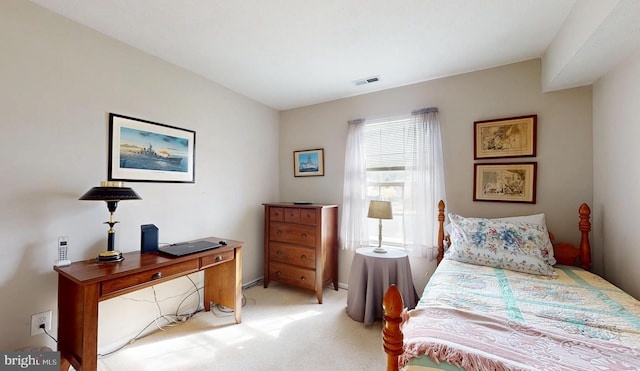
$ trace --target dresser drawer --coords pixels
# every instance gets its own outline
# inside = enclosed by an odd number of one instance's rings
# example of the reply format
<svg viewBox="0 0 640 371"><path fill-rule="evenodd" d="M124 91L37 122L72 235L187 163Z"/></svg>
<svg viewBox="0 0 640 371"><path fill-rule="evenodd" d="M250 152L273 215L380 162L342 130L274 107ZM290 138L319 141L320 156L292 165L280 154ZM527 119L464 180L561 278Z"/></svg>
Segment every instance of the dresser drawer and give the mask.
<svg viewBox="0 0 640 371"><path fill-rule="evenodd" d="M182 275L184 274L198 271L198 260L191 260L181 263L172 265L158 269L143 272L127 276L123 278L115 278L101 283L101 287L100 296L105 296L125 289L129 290L137 286L143 286L156 281L161 282L175 275Z"/></svg>
<svg viewBox="0 0 640 371"><path fill-rule="evenodd" d="M316 236L315 227L304 225L271 222L270 225L270 238L272 241L285 242L293 244L314 247L316 244Z"/></svg>
<svg viewBox="0 0 640 371"><path fill-rule="evenodd" d="M316 223L316 210L314 209L301 208L300 211L300 223L305 224L315 225Z"/></svg>
<svg viewBox="0 0 640 371"><path fill-rule="evenodd" d="M272 207L270 208L269 209L269 217L271 221L284 221L284 208L276 207Z"/></svg>
<svg viewBox="0 0 640 371"><path fill-rule="evenodd" d="M270 278L273 280L309 289L315 289L315 271L291 266L284 264L274 262L269 265Z"/></svg>
<svg viewBox="0 0 640 371"><path fill-rule="evenodd" d="M300 223L300 209L296 208L285 208L284 211L284 221L290 223Z"/></svg>
<svg viewBox="0 0 640 371"><path fill-rule="evenodd" d="M269 251L269 258L273 261L305 267L306 268L315 269L315 250L310 248L288 245L275 242L271 244Z"/></svg>
<svg viewBox="0 0 640 371"><path fill-rule="evenodd" d="M227 251L219 253L213 254L200 258L200 269L202 269L218 264L228 261L234 260L234 252L232 249L231 251Z"/></svg>

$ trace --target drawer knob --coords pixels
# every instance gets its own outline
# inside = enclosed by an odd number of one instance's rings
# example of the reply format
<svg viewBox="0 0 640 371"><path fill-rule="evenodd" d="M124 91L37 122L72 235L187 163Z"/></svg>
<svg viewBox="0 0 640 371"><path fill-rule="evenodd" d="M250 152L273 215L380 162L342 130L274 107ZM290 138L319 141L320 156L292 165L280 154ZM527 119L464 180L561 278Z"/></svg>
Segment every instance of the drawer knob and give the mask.
<svg viewBox="0 0 640 371"><path fill-rule="evenodd" d="M303 238L307 238L308 235L306 233L302 233L301 236Z"/></svg>
<svg viewBox="0 0 640 371"><path fill-rule="evenodd" d="M277 255L281 255L282 253L282 251L278 250L276 252Z"/></svg>
<svg viewBox="0 0 640 371"><path fill-rule="evenodd" d="M217 256L216 255L215 262L219 262L223 260L223 256L219 256L221 255Z"/></svg>
<svg viewBox="0 0 640 371"><path fill-rule="evenodd" d="M303 275L300 279L302 280L300 281L305 281L306 279L305 275L304 277Z"/></svg>
<svg viewBox="0 0 640 371"><path fill-rule="evenodd" d="M305 259L308 257L305 255L301 255L301 259Z"/></svg>
<svg viewBox="0 0 640 371"><path fill-rule="evenodd" d="M162 278L162 272L157 272L153 274L152 274L151 278L152 280L156 280Z"/></svg>
<svg viewBox="0 0 640 371"><path fill-rule="evenodd" d="M279 235L282 235L283 233L283 231L282 230L278 230L275 232Z"/></svg>
<svg viewBox="0 0 640 371"><path fill-rule="evenodd" d="M281 274L280 270L279 272L278 270L276 273L277 276L280 276Z"/></svg>

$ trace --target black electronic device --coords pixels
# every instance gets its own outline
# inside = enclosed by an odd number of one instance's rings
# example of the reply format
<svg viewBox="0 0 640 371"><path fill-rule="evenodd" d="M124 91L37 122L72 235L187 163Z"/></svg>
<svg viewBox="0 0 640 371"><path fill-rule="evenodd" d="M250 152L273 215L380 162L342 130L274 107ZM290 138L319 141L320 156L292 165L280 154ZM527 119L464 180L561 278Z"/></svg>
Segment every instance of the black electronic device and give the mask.
<svg viewBox="0 0 640 371"><path fill-rule="evenodd" d="M227 240L220 240L218 243L222 245L227 245Z"/></svg>
<svg viewBox="0 0 640 371"><path fill-rule="evenodd" d="M158 251L159 242L158 241L158 229L155 225L151 224L141 225L141 253L155 252Z"/></svg>
<svg viewBox="0 0 640 371"><path fill-rule="evenodd" d="M201 240L200 241L188 242L177 243L160 247L158 249L160 252L171 256L178 257L190 254L204 251L217 248L223 244Z"/></svg>

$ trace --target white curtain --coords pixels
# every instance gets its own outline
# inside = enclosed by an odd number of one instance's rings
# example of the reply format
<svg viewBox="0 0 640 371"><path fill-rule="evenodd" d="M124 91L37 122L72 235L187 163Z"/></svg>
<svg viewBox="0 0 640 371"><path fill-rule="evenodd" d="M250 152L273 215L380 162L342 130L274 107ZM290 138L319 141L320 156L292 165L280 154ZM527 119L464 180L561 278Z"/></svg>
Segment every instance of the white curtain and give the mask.
<svg viewBox="0 0 640 371"><path fill-rule="evenodd" d="M364 120L351 120L348 126L348 134L345 157L345 169L344 178L343 201L341 225L341 239L343 249L355 251L358 248L368 246L367 208L366 197L366 150L364 132Z"/></svg>
<svg viewBox="0 0 640 371"><path fill-rule="evenodd" d="M437 205L440 200L446 201L443 155L440 132L440 126L437 108L427 108L412 112L413 122L408 125L407 145L405 167L406 171L405 184L404 205L411 205L411 207L405 207L404 228L405 248L410 256L427 257L433 259L433 252L438 243Z"/></svg>
<svg viewBox="0 0 640 371"><path fill-rule="evenodd" d="M434 249L437 245L437 205L440 200L446 201L444 178L444 169L438 112L437 108L428 108L412 112L412 120L405 125L404 145L405 149L405 174L403 207L404 211L403 226L404 246L410 256L434 258ZM348 135L345 158L345 167L341 229L342 249L352 250L369 245L367 214L366 179L367 157L364 120L349 121Z"/></svg>

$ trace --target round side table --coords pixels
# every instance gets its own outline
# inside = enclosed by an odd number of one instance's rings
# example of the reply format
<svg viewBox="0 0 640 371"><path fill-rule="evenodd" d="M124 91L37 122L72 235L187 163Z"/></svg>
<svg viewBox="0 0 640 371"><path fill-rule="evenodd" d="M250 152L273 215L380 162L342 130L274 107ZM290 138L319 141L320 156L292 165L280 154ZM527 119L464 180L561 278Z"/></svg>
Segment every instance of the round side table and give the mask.
<svg viewBox="0 0 640 371"><path fill-rule="evenodd" d="M372 324L378 319L382 319L384 314L382 306L383 297L390 284L395 284L402 294L405 308L413 309L417 303L418 297L412 279L410 263L407 253L398 249L388 248L386 253L375 253L373 247L357 249L352 262L348 284L347 313L353 319L368 325Z"/></svg>

